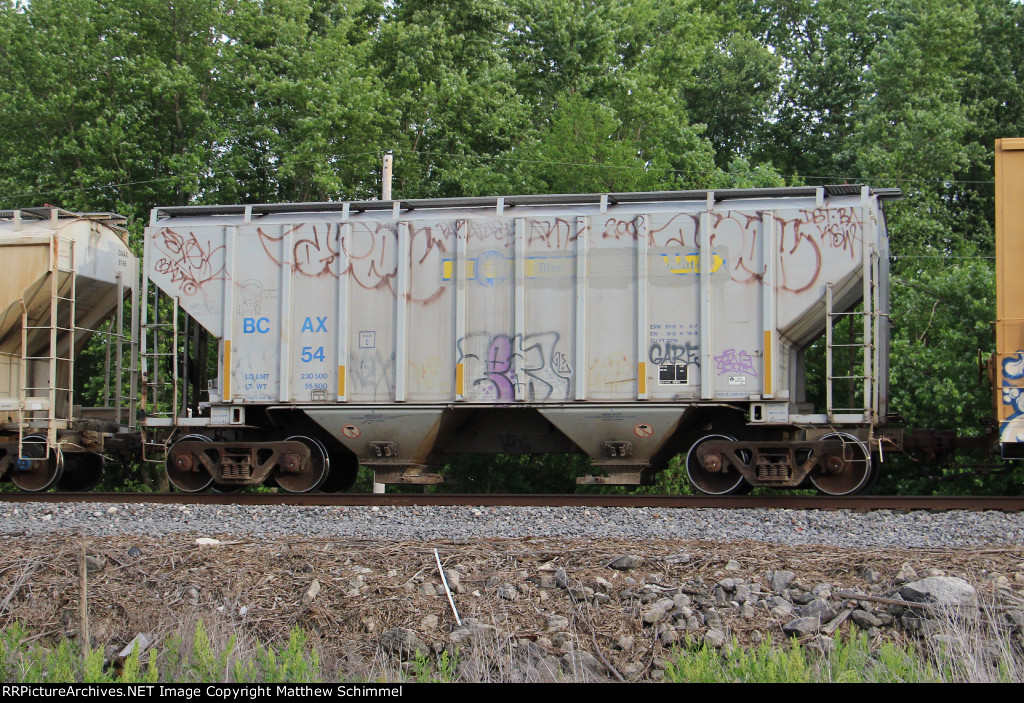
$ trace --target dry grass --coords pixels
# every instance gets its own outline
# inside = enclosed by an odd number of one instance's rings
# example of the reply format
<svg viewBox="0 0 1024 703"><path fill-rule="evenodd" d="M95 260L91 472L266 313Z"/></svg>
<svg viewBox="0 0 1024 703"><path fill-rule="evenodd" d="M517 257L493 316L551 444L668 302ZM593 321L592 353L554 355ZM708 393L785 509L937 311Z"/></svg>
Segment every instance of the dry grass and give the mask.
<svg viewBox="0 0 1024 703"><path fill-rule="evenodd" d="M943 610L924 628L923 649L942 673L944 680L978 683L1024 683L1024 642L1022 642L1020 624L1012 621L1004 599L997 602L990 596L977 611L966 612L948 609Z"/></svg>
<svg viewBox="0 0 1024 703"><path fill-rule="evenodd" d="M1000 605L1021 598L1024 555L1020 550L850 550L833 548L661 541L645 543L618 541L501 540L456 544L319 540L254 542L225 540L220 546L198 547L192 537L181 536L157 541L125 538L7 538L0 568L0 628L21 622L39 643L78 636L78 555L83 547L105 565L88 576L92 644L118 650L142 631L160 643L177 636L186 650L201 617L215 650L236 637L230 660L246 661L267 645L282 646L296 627L309 637L308 648L318 654L322 675L329 680L402 680L427 666L436 672L441 651L458 665L443 677L465 681L585 680L632 680L646 677L668 652L641 623L637 601L612 599L606 606L573 599L565 590L539 588L538 577L564 568L572 585L595 585L600 577L620 591L628 578L673 590L697 578L709 585L727 576L764 581L764 571L790 569L806 587L826 581L838 589L867 593L872 586L864 578L865 566L881 574L876 589L889 593L896 573L906 561L924 576L931 568L962 576L986 589L1001 574L1013 587L999 596ZM440 584L432 548L438 547L446 571L458 567L464 589L454 597L461 617L492 626L491 634L460 645L457 660L451 659L450 635L456 625L446 597L420 594L423 583ZM380 649L382 632L399 626L414 631L432 651L426 662L400 662ZM760 612L756 618L727 617L728 634L747 647L756 636L782 643L781 623ZM560 656L571 649L592 653L606 669L599 677L584 669L557 672L543 656ZM647 564L629 573L606 568L613 558L628 553L645 555ZM984 657L971 671L955 672L955 679L985 680ZM512 602L495 595L501 583L516 583L521 595ZM570 627L556 637L546 625L552 615L567 617ZM964 630L962 652L985 651ZM322 588L314 600L304 603L302 597L315 579ZM632 637L636 646L622 652L613 645L620 636ZM896 630L879 636L877 643L903 636ZM724 571L730 558L740 562L740 571ZM138 558L127 555L133 545L143 552ZM428 614L438 618L435 627L423 622ZM1020 652L1010 647L1016 663Z"/></svg>

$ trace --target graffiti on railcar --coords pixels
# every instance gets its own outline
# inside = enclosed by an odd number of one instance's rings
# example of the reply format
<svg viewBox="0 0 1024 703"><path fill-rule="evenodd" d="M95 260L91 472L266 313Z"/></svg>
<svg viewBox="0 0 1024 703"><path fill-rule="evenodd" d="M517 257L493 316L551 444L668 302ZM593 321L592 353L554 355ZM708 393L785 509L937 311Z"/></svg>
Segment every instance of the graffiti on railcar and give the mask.
<svg viewBox="0 0 1024 703"><path fill-rule="evenodd" d="M549 249L563 249L568 248L569 244L576 241L579 235L573 222L560 218L551 219L532 219L528 221L526 245L530 247L539 244Z"/></svg>
<svg viewBox="0 0 1024 703"><path fill-rule="evenodd" d="M492 287L497 283L506 282L512 275L513 260L500 250L489 250L480 253L476 256L468 258L463 261L463 275L466 280L475 282L485 287ZM453 281L456 276L456 260L454 256L444 256L442 260L442 269L441 280L446 282Z"/></svg>
<svg viewBox="0 0 1024 703"><path fill-rule="evenodd" d="M699 216L692 213L680 213L673 216L659 226L652 225L650 232L653 241L663 246L674 246L700 248L697 239L697 233L699 222Z"/></svg>
<svg viewBox="0 0 1024 703"><path fill-rule="evenodd" d="M264 313L264 306L270 304L277 296L279 292L275 289L267 289L259 279L247 279L236 283L238 298L238 314L243 317L258 317Z"/></svg>
<svg viewBox="0 0 1024 703"><path fill-rule="evenodd" d="M656 365L667 364L691 364L700 365L700 351L699 344L693 342L666 341L650 343L648 356L651 363Z"/></svg>
<svg viewBox="0 0 1024 703"><path fill-rule="evenodd" d="M407 257L410 290L406 295L410 302L426 305L441 297L449 287L457 238L461 236L470 241L488 242L493 248L474 256L470 265L477 269L476 280L488 284L504 279L505 261L512 261L506 253L513 246L514 226L510 220L469 220L451 220L428 223L410 223L408 252L398 253L397 223L390 222L352 222L345 226L333 223L300 224L279 233L270 233L258 227L257 231L263 250L271 261L281 267L288 258L290 270L307 277L348 277L365 290L388 289L394 296L401 255ZM555 236L560 246L567 242L556 226L549 230L547 237ZM283 243L290 237L292 241L290 253L282 254ZM346 263L342 267L337 264L339 258Z"/></svg>
<svg viewBox="0 0 1024 703"><path fill-rule="evenodd" d="M300 224L279 234L271 234L258 227L257 232L266 255L278 266L283 266L282 243L291 235L292 243L288 265L292 271L311 278L319 278L348 276L354 283L367 290L386 289L394 293L398 270L397 236L394 223L377 223L362 222L349 224L349 234L343 235L343 226L331 223L314 225ZM454 223L410 227L410 245L407 253L410 284L408 297L411 302L426 304L441 296L446 288L438 282L439 258L455 243ZM338 265L339 258L346 262L343 268Z"/></svg>
<svg viewBox="0 0 1024 703"><path fill-rule="evenodd" d="M602 233L602 239L625 240L636 241L641 230L645 227L646 219L643 215L638 215L628 219L608 218L605 223ZM648 233L648 237L652 236Z"/></svg>
<svg viewBox="0 0 1024 703"><path fill-rule="evenodd" d="M757 378L757 373L753 361L754 357L745 350L738 350L730 348L725 350L719 355L714 357L716 368L716 372L718 376L736 373L747 373Z"/></svg>
<svg viewBox="0 0 1024 703"><path fill-rule="evenodd" d="M395 355L392 351L389 355L379 349L353 349L350 368L348 372L355 394L366 396L370 396L374 399L389 400L394 397Z"/></svg>
<svg viewBox="0 0 1024 703"><path fill-rule="evenodd" d="M481 391L483 398L490 401L511 402L518 398L533 401L569 398L573 372L564 353L557 349L560 337L557 332L546 332L522 336L481 332L471 334L458 340L457 345L458 363L464 364L466 379ZM517 373L517 359L521 360L522 378ZM473 353L472 349L484 349L483 354Z"/></svg>
<svg viewBox="0 0 1024 703"><path fill-rule="evenodd" d="M842 208L821 208L813 210L801 210L801 219L805 226L813 226L817 228L820 240L831 248L849 252L850 258L855 258L855 246L862 241L863 223L855 208Z"/></svg>
<svg viewBox="0 0 1024 703"><path fill-rule="evenodd" d="M171 285L176 285L183 295L192 296L196 294L210 281L231 279L224 260L224 245L214 247L210 241L204 245L191 231L187 236L168 228L163 228L154 235L152 241L153 245L160 254L154 265L155 272L170 276Z"/></svg>
<svg viewBox="0 0 1024 703"><path fill-rule="evenodd" d="M316 226L304 227L300 225L292 229L293 233L304 229L308 232L300 232L293 242L291 256L291 270L308 277L330 276L334 267L334 263L338 256L338 252L330 247L332 235L337 245L338 240L337 229L329 224L321 227ZM265 236L262 229L258 229L262 241Z"/></svg>
<svg viewBox="0 0 1024 703"><path fill-rule="evenodd" d="M1011 413L1003 420L1000 435L1000 442L1024 442L1024 426L1018 418L1024 417L1024 387L1013 384L1024 381L1024 349L1002 360L1002 404L1011 408Z"/></svg>
<svg viewBox="0 0 1024 703"><path fill-rule="evenodd" d="M796 294L809 290L820 278L827 251L851 259L855 258L863 236L863 221L855 208L819 208L812 210L797 210L795 218L773 215L777 240L774 253L777 262L778 288ZM762 260L761 245L764 227L760 212L725 211L710 213L711 246L728 252L731 280L740 283L759 283L764 280L768 265ZM680 213L651 227L650 233L656 246L699 249L701 244L700 213ZM689 265L690 254L680 253Z"/></svg>
<svg viewBox="0 0 1024 703"><path fill-rule="evenodd" d="M462 263L462 274L466 281L472 281L484 287L492 287L496 284L511 280L514 269L514 258L497 250L487 250L474 257L464 259ZM572 278L575 274L575 256L571 253L543 255L527 254L524 264L524 277L529 280L545 278ZM456 279L456 258L452 255L445 255L442 259L441 281L450 282Z"/></svg>

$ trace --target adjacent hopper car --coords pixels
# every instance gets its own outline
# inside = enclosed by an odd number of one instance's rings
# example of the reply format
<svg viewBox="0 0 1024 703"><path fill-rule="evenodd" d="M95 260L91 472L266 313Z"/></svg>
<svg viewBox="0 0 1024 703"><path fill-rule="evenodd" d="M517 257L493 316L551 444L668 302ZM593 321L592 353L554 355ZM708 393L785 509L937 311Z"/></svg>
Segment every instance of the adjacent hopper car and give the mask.
<svg viewBox="0 0 1024 703"><path fill-rule="evenodd" d="M133 319L140 265L129 247L123 219L111 213L75 213L51 207L0 212L0 443L0 475L26 491L42 491L54 486L67 490L87 490L101 479L104 458L136 431ZM76 360L93 334L104 336L107 372L101 380L103 406L91 408L76 404Z"/></svg>
<svg viewBox="0 0 1024 703"><path fill-rule="evenodd" d="M900 432L886 428L889 331L888 240L883 205L901 194L895 189L840 185L768 189L156 208L145 231L143 260L135 261L116 216L45 209L0 213L0 245L6 272L0 292L0 472L24 490L88 487L98 478L104 456L159 458L177 490L232 490L269 481L290 492L346 489L364 464L379 483L435 484L448 457L465 453L575 453L589 456L595 471L581 483L642 484L680 454L692 485L708 495L738 492L752 486L787 487L811 485L832 496L858 493L873 483L880 452L899 448ZM75 359L90 335L105 335L107 357L100 359L103 408L75 405ZM808 387L824 388L813 403Z"/></svg>

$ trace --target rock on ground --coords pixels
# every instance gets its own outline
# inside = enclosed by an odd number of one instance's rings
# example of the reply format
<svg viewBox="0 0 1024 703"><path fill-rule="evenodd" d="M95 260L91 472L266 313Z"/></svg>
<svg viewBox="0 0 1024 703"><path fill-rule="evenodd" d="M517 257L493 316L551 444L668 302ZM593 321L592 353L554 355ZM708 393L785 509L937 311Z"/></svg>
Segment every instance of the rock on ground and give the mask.
<svg viewBox="0 0 1024 703"><path fill-rule="evenodd" d="M900 588L899 593L904 600L912 602L927 603L954 608L969 607L978 607L978 597L976 589L963 579L954 577L935 576L909 583Z"/></svg>

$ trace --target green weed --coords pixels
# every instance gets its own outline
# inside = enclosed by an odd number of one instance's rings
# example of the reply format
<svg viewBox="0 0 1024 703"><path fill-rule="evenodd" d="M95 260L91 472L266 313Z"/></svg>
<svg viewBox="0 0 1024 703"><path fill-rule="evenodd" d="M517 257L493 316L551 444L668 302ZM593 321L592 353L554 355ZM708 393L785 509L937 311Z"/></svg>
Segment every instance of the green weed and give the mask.
<svg viewBox="0 0 1024 703"><path fill-rule="evenodd" d="M411 680L418 683L454 683L458 676L458 652L451 654L447 651L442 651L438 656L432 657L427 654L417 653L411 663Z"/></svg>
<svg viewBox="0 0 1024 703"><path fill-rule="evenodd" d="M190 647L176 633L166 637L162 643L143 653L136 649L120 663L106 661L103 648L89 649L83 654L78 642L62 639L52 650L28 641L27 632L17 623L0 631L0 680L27 683L154 683L162 681L208 683L257 682L321 682L319 653L309 642L305 634L297 627L292 630L287 643L280 647L257 645L249 658L242 659L237 654L238 637L231 635L223 645L218 646L211 639L201 619L195 626Z"/></svg>
<svg viewBox="0 0 1024 703"><path fill-rule="evenodd" d="M861 682L934 682L944 680L939 672L912 648L886 643L873 651L866 635L855 634L845 640L836 635L824 654L809 651L793 641L784 646L773 645L766 640L756 647L744 650L735 641L723 652L703 645L697 648L675 650L666 669L666 679L673 682L821 683L826 682L856 683Z"/></svg>

